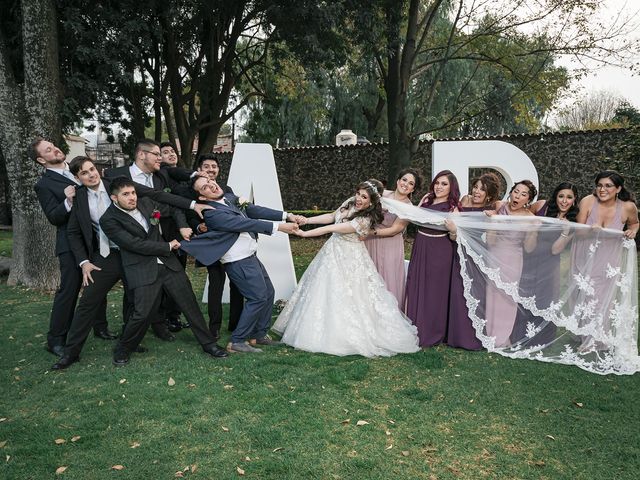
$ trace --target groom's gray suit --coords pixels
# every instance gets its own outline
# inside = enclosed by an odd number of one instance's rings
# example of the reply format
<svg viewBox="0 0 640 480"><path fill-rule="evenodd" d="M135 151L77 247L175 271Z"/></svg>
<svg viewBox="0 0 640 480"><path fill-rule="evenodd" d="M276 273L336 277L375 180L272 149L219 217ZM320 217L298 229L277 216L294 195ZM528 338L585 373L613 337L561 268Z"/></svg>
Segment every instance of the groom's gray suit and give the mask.
<svg viewBox="0 0 640 480"><path fill-rule="evenodd" d="M246 257L225 263L223 257L234 245L242 233L247 232L255 241L258 234L271 235L274 230L273 222L264 220L280 221L285 220L285 212L249 204L244 211L237 207L238 197L231 193L225 193L223 197L224 203L212 201L207 203L215 208L205 212L204 217L208 232L197 236L190 241L181 243L181 248L205 265L209 265L221 259L229 279L238 287L246 301L236 328L231 337L231 343L240 343L250 338L263 338L269 329L275 292L266 270L250 247L245 250Z"/></svg>

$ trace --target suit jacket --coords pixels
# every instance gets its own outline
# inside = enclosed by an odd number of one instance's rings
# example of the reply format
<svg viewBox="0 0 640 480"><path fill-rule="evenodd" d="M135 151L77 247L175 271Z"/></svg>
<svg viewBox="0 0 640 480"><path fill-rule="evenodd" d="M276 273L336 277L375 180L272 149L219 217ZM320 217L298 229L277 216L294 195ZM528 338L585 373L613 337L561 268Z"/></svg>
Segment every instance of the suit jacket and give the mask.
<svg viewBox="0 0 640 480"><path fill-rule="evenodd" d="M77 184L63 175L47 170L46 170L42 176L34 186L39 202L49 222L57 227L55 253L58 255L70 251L70 247L67 237L67 223L71 212L67 212L64 202L66 198L63 190L70 185L76 186Z"/></svg>
<svg viewBox="0 0 640 480"><path fill-rule="evenodd" d="M82 186L77 189L73 207L69 218L67 230L68 241L77 263L78 264L86 260L91 260L93 252L98 248L98 239L92 225L89 206L88 191L86 187ZM135 183L135 189L139 197L148 197L155 201L164 203L179 208L189 208L191 202L187 199L162 191L157 191L146 186ZM110 180L106 178L102 180L104 185L108 193L110 184Z"/></svg>
<svg viewBox="0 0 640 480"><path fill-rule="evenodd" d="M272 235L272 222L263 220L282 221L283 212L264 207L249 204L244 213L236 206L239 197L231 193L225 193L224 198L228 200L231 206L215 202L208 202L215 209L205 211L204 216L208 232L197 236L188 242L181 242L181 249L193 256L201 263L207 266L219 260L231 247L236 241L240 233L247 232L255 235L260 234Z"/></svg>
<svg viewBox="0 0 640 480"><path fill-rule="evenodd" d="M168 241L175 239L181 240L182 238L179 233L178 229L189 227L185 215L181 210L174 210L174 214L170 216L169 215L161 219L161 225L164 239ZM155 190L160 191L171 192L175 190L179 193L180 188L178 183L173 180L168 174L166 169L161 169L153 173L153 182ZM122 176L127 178L132 179L129 166L125 166L116 168L105 170L105 177L111 179Z"/></svg>
<svg viewBox="0 0 640 480"><path fill-rule="evenodd" d="M100 220L101 227L107 236L120 248L123 267L128 287L132 289L155 282L158 274L158 268L157 257L161 260L167 268L176 271L182 270L182 266L176 256L171 253L168 243L161 237L158 226L151 224L150 219L154 209L160 210L162 216L170 212L171 207L164 207L146 198L139 198L138 203L138 209L147 221L149 228L148 232L129 214L119 209L113 204L106 210Z"/></svg>

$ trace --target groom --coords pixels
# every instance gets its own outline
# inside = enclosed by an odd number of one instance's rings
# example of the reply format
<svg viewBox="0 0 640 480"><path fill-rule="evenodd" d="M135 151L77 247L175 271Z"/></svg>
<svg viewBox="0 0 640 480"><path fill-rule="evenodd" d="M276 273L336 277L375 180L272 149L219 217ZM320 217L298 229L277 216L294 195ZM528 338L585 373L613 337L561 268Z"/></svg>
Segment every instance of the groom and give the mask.
<svg viewBox="0 0 640 480"><path fill-rule="evenodd" d="M275 291L265 268L256 255L258 234L270 235L278 231L290 234L298 229L297 223L276 223L285 220L296 222L299 218L292 214L246 203L240 204L239 198L232 193L225 193L215 181L202 177L196 177L193 182L192 187L199 199L205 201L215 209L207 211L204 218L208 233L199 235L188 242L182 242L181 248L203 264L208 266L219 260L222 264L231 282L237 286L246 301L236 328L232 333L230 345L226 348L231 352L252 353L262 352L247 343L247 339L255 339L257 345L270 345L278 343L270 339L267 334L270 323Z"/></svg>

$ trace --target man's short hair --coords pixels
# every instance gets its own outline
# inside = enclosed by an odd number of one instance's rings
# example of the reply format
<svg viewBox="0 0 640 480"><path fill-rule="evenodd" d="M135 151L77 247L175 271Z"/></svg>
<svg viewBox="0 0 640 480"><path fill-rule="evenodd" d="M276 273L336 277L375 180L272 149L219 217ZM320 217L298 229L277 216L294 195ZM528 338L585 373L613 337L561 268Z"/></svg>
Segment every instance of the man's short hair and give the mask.
<svg viewBox="0 0 640 480"><path fill-rule="evenodd" d="M111 180L109 187L109 195L118 195L123 188L128 187L135 187L135 183L130 179L126 177L122 176L121 177L117 177Z"/></svg>
<svg viewBox="0 0 640 480"><path fill-rule="evenodd" d="M90 161L93 165L93 160L86 156L75 156L69 164L69 170L74 176L78 176L78 174L85 162Z"/></svg>
<svg viewBox="0 0 640 480"><path fill-rule="evenodd" d="M154 146L160 147L159 143L152 139L144 138L146 139L139 140L136 144L134 154L137 157L138 152L146 149L151 148Z"/></svg>
<svg viewBox="0 0 640 480"><path fill-rule="evenodd" d="M199 169L201 168L204 161L214 161L219 168L220 166L219 160L217 155L212 153L207 153L199 156L196 165L198 170Z"/></svg>
<svg viewBox="0 0 640 480"><path fill-rule="evenodd" d="M165 141L167 142L161 142L159 146L160 146L161 149L167 147L171 147L177 154L177 149L173 143L171 142Z"/></svg>
<svg viewBox="0 0 640 480"><path fill-rule="evenodd" d="M37 148L42 141L46 140L42 137L35 137L32 142L31 142L27 148L27 154L30 159L39 164L39 162L37 162L37 158L39 158L39 154L37 150Z"/></svg>
<svg viewBox="0 0 640 480"><path fill-rule="evenodd" d="M196 199L199 195L199 193L195 186L196 182L200 179L206 179L203 177L198 176L200 175L195 175L190 181L190 187L193 192L195 192L196 196Z"/></svg>

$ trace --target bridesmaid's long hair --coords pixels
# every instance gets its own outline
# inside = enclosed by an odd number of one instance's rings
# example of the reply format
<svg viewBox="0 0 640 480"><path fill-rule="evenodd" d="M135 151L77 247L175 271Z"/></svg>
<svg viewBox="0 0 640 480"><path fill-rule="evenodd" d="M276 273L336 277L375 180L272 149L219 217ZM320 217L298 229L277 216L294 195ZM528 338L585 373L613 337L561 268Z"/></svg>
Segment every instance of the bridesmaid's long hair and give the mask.
<svg viewBox="0 0 640 480"><path fill-rule="evenodd" d="M429 192L426 196L427 198L423 205L427 206L432 204L435 198L434 186L436 181L442 176L446 176L449 181L450 186L450 190L447 201L449 205L449 211L451 211L455 208L459 207L460 193L458 181L454 174L449 170L443 170L436 175L432 181L429 188Z"/></svg>
<svg viewBox="0 0 640 480"><path fill-rule="evenodd" d="M613 183L616 187L621 187L621 190L616 197L622 201L631 201L635 203L635 199L633 193L625 188L624 183L625 181L621 174L613 170L606 170L597 174L594 181L595 186L602 178L610 178ZM594 195L597 199L597 196L594 192Z"/></svg>
<svg viewBox="0 0 640 480"><path fill-rule="evenodd" d="M423 178L421 174L414 168L409 167L404 169L399 172L397 177L396 182L402 179L405 175L410 174L414 177L414 190L409 195L409 199L414 192L418 191L422 188Z"/></svg>
<svg viewBox="0 0 640 480"><path fill-rule="evenodd" d="M559 210L557 203L557 195L561 190L570 189L574 195L574 202L566 214L567 221L575 222L579 212L578 203L578 191L576 186L570 182L561 182L554 190L548 202L545 217L558 218Z"/></svg>
<svg viewBox="0 0 640 480"><path fill-rule="evenodd" d="M355 191L364 190L369 194L370 202L370 207L360 211L356 210L344 220L351 220L357 217L368 217L371 221L371 227L382 222L384 218L381 203L381 197L384 190L383 184L378 179L370 179L358 184ZM348 210L355 205L355 198L352 198L345 206L341 208L341 211Z"/></svg>

